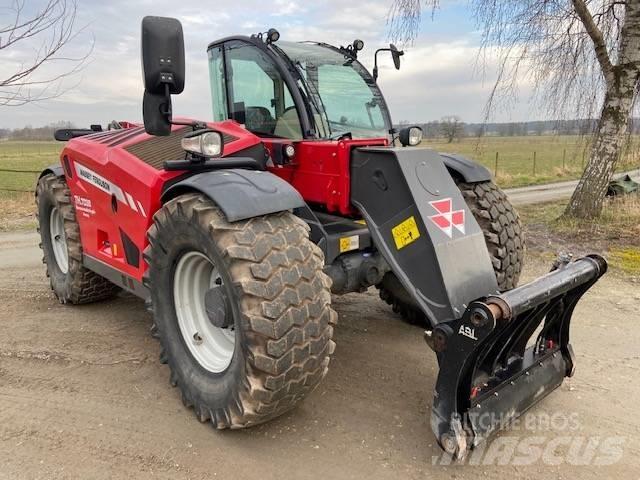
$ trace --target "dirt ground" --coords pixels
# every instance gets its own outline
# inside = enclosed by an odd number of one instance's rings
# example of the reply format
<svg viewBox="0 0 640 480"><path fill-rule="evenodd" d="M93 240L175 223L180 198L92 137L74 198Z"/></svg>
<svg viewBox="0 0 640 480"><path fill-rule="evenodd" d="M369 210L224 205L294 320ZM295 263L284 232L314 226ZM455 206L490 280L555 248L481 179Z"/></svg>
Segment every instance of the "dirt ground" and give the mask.
<svg viewBox="0 0 640 480"><path fill-rule="evenodd" d="M158 363L158 343L148 334L151 321L140 300L126 295L110 301L79 307L66 307L57 303L49 290L34 234L14 233L0 235L0 479L192 478L291 479L322 478L460 478L519 479L532 478L631 479L640 475L640 421L636 409L640 393L640 314L640 284L612 275L606 276L580 304L574 316L573 343L578 358L577 375L532 410L529 415L555 414L572 418L572 429L565 425L511 428L497 438L521 441L542 436L546 444L564 436L598 442L610 437L618 437L620 458L605 466L581 465L560 446L558 456L534 461L531 465L499 465L487 458L478 465L442 465L429 425L430 406L437 369L435 357L423 341L420 328L403 324L373 292L333 299L341 320L335 334L338 347L325 382L292 412L268 424L247 430L219 432L195 419L192 411L183 407L176 390L169 385L167 367ZM529 262L526 278L543 273L541 262Z"/></svg>

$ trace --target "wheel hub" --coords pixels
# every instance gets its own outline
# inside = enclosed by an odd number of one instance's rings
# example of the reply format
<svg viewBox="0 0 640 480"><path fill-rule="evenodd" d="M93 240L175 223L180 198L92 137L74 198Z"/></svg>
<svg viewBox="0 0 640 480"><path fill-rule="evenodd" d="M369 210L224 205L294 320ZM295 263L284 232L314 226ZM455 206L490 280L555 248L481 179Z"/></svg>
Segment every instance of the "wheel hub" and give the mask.
<svg viewBox="0 0 640 480"><path fill-rule="evenodd" d="M205 293L205 308L209 320L215 327L222 328L227 328L231 326L232 322L231 316L227 314L227 298L224 289L221 285L216 285Z"/></svg>
<svg viewBox="0 0 640 480"><path fill-rule="evenodd" d="M51 243L54 257L58 267L64 275L68 272L68 255L65 231L64 230L64 220L62 214L58 208L55 207L51 210L49 222Z"/></svg>
<svg viewBox="0 0 640 480"><path fill-rule="evenodd" d="M219 373L225 370L231 362L235 348L235 334L234 325L223 282L218 270L210 259L201 252L191 251L180 256L174 274L174 298L175 310L179 328L185 344L196 361L205 369L211 372Z"/></svg>

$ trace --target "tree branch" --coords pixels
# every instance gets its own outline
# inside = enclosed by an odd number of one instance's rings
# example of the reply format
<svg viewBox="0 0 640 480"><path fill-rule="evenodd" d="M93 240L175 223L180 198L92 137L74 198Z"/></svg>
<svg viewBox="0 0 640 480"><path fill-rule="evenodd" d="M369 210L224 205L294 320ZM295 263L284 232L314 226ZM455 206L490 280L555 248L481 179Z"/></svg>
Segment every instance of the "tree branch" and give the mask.
<svg viewBox="0 0 640 480"><path fill-rule="evenodd" d="M7 67L0 74L0 87L3 91L0 95L0 106L17 106L32 102L54 98L69 90L63 84L66 78L78 73L84 66L92 50L93 45L89 46L87 53L76 57L61 54L85 28L76 29L77 0L46 0L43 7L28 18L23 19L24 0L14 0L11 9L14 20L9 25L0 27L0 52L7 52L18 43L22 47L36 47L30 59L15 64L13 72ZM71 65L63 71L58 70L54 65L64 62Z"/></svg>
<svg viewBox="0 0 640 480"><path fill-rule="evenodd" d="M586 31L593 43L597 60L602 68L603 74L608 84L613 83L613 66L609 57L606 43L601 31L596 24L584 0L571 0L576 12L584 26Z"/></svg>

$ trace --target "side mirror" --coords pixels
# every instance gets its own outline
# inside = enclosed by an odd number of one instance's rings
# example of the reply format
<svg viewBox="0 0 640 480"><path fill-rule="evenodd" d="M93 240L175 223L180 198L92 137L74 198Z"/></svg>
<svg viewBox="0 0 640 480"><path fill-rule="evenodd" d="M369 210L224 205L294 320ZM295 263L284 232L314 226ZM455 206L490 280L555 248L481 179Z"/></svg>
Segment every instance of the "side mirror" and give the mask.
<svg viewBox="0 0 640 480"><path fill-rule="evenodd" d="M390 44L390 49L396 71L400 69L400 58L403 54L404 56L404 51L399 51L395 45L394 44Z"/></svg>
<svg viewBox="0 0 640 480"><path fill-rule="evenodd" d="M185 74L185 62L184 45L182 25L177 19L164 17L147 16L142 19L141 38L142 67L145 90L143 102L143 115L146 132L152 135L165 136L170 134L172 117L171 100L170 94L179 94L184 90Z"/></svg>

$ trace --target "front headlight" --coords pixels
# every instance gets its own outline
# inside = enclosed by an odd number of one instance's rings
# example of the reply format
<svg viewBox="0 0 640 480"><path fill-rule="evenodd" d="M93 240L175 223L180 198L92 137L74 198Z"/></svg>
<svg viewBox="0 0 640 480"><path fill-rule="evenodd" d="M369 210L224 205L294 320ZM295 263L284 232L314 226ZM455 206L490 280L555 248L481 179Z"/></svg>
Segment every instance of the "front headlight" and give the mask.
<svg viewBox="0 0 640 480"><path fill-rule="evenodd" d="M184 150L197 156L206 157L213 157L221 155L223 150L223 141L221 133L216 131L207 129L208 130L197 130L183 137L181 141L181 145Z"/></svg>
<svg viewBox="0 0 640 480"><path fill-rule="evenodd" d="M423 133L421 128L417 126L413 126L401 129L398 136L400 143L404 146L416 146L420 144L423 137Z"/></svg>

